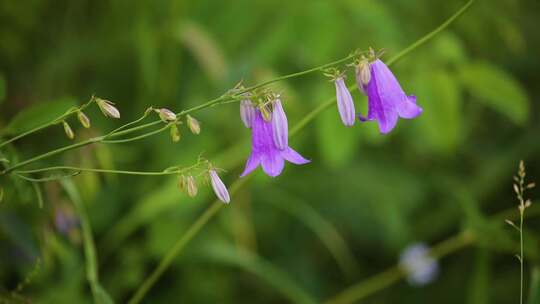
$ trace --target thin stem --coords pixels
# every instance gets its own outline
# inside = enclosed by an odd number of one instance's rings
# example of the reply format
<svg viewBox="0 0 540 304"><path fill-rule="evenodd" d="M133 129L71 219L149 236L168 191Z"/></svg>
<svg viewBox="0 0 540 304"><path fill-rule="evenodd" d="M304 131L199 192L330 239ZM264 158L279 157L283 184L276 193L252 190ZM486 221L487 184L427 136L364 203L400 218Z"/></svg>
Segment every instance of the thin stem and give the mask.
<svg viewBox="0 0 540 304"><path fill-rule="evenodd" d="M158 266L137 290L129 302L131 304L136 304L140 302L146 294L172 262L180 253L184 247L202 228L217 212L222 207L215 207L215 204L205 211L171 249L161 261ZM470 0L466 5L436 29L420 39L409 47L392 58L389 64L391 64L411 52L411 51L425 43L437 33L449 25L461 14L467 9L474 0ZM297 134L300 130L308 124L320 113L331 106L335 99L335 97L320 105L309 113L291 129L290 136ZM231 189L231 196L239 189L248 178L244 178L234 183ZM325 65L307 71L311 72L317 71L330 65ZM250 87L251 90L258 88L258 87L272 83L272 80L258 86ZM343 61L337 61L330 64L336 64ZM283 75L280 80L287 79ZM393 282L393 280L388 279L387 282ZM341 59L344 61L351 58ZM245 93L241 91L239 94ZM179 114L187 114L185 112ZM387 275L391 278L393 276ZM205 103L210 104L211 102Z"/></svg>
<svg viewBox="0 0 540 304"><path fill-rule="evenodd" d="M173 246L161 260L159 264L150 275L145 280L135 293L128 303L133 304L140 303L146 294L171 264L178 255L185 247L189 241L194 238L197 234L224 205L221 201L217 200L201 215L197 219L181 237L177 241ZM231 187L230 192L232 196L246 181L249 177L247 177L236 181Z"/></svg>
<svg viewBox="0 0 540 304"><path fill-rule="evenodd" d="M523 230L523 211L521 211L525 209L520 209L520 227L519 231L520 235L520 304L523 304L523 285L524 277L523 279L524 273L524 260L523 262L524 256L524 251Z"/></svg>
<svg viewBox="0 0 540 304"><path fill-rule="evenodd" d="M102 140L101 143L109 144L130 142L142 139L162 132L168 129L171 125L172 124L168 124L163 127L159 129L137 136L125 139L113 140Z"/></svg>
<svg viewBox="0 0 540 304"><path fill-rule="evenodd" d="M0 148L1 148L8 144L27 136L60 122L69 116L73 114L83 110L87 107L93 102L93 97L91 100L84 104L79 107L73 108L69 110L65 113L50 121L32 129L22 133L0 144Z"/></svg>
<svg viewBox="0 0 540 304"><path fill-rule="evenodd" d="M56 166L50 167L37 169L33 170L19 170L14 173L21 174L26 174L44 172L48 171L63 170L70 170L78 172L89 172L106 173L113 174L136 175L145 175L152 176L171 175L178 174L186 171L184 169L180 170L166 171L135 171L119 170L107 169L91 168L87 168L68 166Z"/></svg>
<svg viewBox="0 0 540 304"><path fill-rule="evenodd" d="M476 0L470 0L447 20L435 29L417 41L401 51L393 57L387 61L387 64L390 65L396 62L426 42L431 39L447 27L466 11L474 2Z"/></svg>

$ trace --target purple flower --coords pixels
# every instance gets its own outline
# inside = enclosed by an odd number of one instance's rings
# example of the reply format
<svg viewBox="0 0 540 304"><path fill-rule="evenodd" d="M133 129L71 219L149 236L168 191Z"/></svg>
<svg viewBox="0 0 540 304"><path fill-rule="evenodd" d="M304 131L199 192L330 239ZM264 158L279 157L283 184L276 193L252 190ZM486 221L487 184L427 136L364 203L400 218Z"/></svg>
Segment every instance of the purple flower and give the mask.
<svg viewBox="0 0 540 304"><path fill-rule="evenodd" d="M368 84L359 89L367 94L368 98L368 117L359 116L360 121L373 120L377 120L379 125L380 132L385 134L391 131L395 126L399 117L407 119L411 119L416 117L422 113L422 108L417 105L415 96L407 96L390 70L381 60L378 59L370 64L371 70L371 76Z"/></svg>
<svg viewBox="0 0 540 304"><path fill-rule="evenodd" d="M226 187L222 181L219 177L217 173L214 169L210 169L212 170L209 170L209 174L211 182L212 187L218 199L225 203L229 203L230 202L230 198L229 193Z"/></svg>
<svg viewBox="0 0 540 304"><path fill-rule="evenodd" d="M344 81L344 77L340 77L335 80L336 93L336 97L338 109L341 119L345 126L353 126L355 121L355 109L352 97Z"/></svg>
<svg viewBox="0 0 540 304"><path fill-rule="evenodd" d="M291 148L287 146L283 149L279 149L273 139L273 128L272 123L264 120L259 109L255 109L255 115L252 121L252 151L246 163L245 169L241 176L242 178L261 165L264 172L268 175L273 177L277 176L282 172L284 165L284 159L295 164L305 164L311 161L304 158L298 153Z"/></svg>
<svg viewBox="0 0 540 304"><path fill-rule="evenodd" d="M414 243L405 248L400 257L400 265L407 275L407 280L411 285L416 286L426 285L431 282L437 277L439 270L438 263L433 257L429 255L429 249L424 243Z"/></svg>
<svg viewBox="0 0 540 304"><path fill-rule="evenodd" d="M288 148L288 123L287 118L282 106L279 98L274 101L274 105L272 115L272 134L274 142L277 148L281 150Z"/></svg>

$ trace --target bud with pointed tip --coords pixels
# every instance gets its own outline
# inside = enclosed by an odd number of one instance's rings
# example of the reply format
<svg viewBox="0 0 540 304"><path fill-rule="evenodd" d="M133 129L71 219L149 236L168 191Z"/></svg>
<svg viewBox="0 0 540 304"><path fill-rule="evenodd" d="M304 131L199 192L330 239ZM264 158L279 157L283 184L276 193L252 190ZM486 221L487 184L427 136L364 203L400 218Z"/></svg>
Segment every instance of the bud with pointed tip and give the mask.
<svg viewBox="0 0 540 304"><path fill-rule="evenodd" d="M363 58L356 67L356 81L358 89L364 94L366 94L364 89L369 83L371 79L371 71L369 62L367 59Z"/></svg>
<svg viewBox="0 0 540 304"><path fill-rule="evenodd" d="M176 114L170 110L165 108L160 108L162 109L157 110L159 109L154 110L159 114L159 116L162 120L166 122L169 121L175 121L176 119Z"/></svg>
<svg viewBox="0 0 540 304"><path fill-rule="evenodd" d="M81 111L79 111L77 115L79 121L84 128L90 128L91 124L90 123L90 119Z"/></svg>
<svg viewBox="0 0 540 304"><path fill-rule="evenodd" d="M247 128L251 128L252 122L255 116L255 108L252 103L249 99L245 99L240 102L240 115L242 120L244 124Z"/></svg>
<svg viewBox="0 0 540 304"><path fill-rule="evenodd" d="M179 176L178 183L177 185L179 190L183 192L184 191L186 190L187 186L187 179L184 175L180 175L182 176Z"/></svg>
<svg viewBox="0 0 540 304"><path fill-rule="evenodd" d="M212 187L218 199L225 203L229 203L230 201L230 196L226 187L222 181L219 177L217 173L214 169L210 169L212 170L209 170L209 174Z"/></svg>
<svg viewBox="0 0 540 304"><path fill-rule="evenodd" d="M186 180L186 185L187 193L190 197L194 197L197 195L198 189L195 180L193 176L189 176Z"/></svg>
<svg viewBox="0 0 540 304"><path fill-rule="evenodd" d="M119 110L115 107L114 107L112 102L100 98L96 98L96 103L97 101L98 106L102 112L106 117L119 118L120 118L120 114Z"/></svg>
<svg viewBox="0 0 540 304"><path fill-rule="evenodd" d="M65 121L63 121L63 126L66 136L70 139L74 139L75 135L69 124Z"/></svg>
<svg viewBox="0 0 540 304"><path fill-rule="evenodd" d="M272 130L273 140L276 146L280 150L285 150L288 146L288 121L280 100L279 98L274 101L274 106L272 114ZM353 117L354 120L354 114Z"/></svg>
<svg viewBox="0 0 540 304"><path fill-rule="evenodd" d="M170 133L171 139L173 142L177 142L180 141L181 135L180 137L180 132L177 125L176 124L172 124L170 128Z"/></svg>
<svg viewBox="0 0 540 304"><path fill-rule="evenodd" d="M337 105L339 114L344 125L349 127L354 125L356 118L355 108L353 100L351 95L344 81L344 77L340 77L335 80L336 93L336 97Z"/></svg>
<svg viewBox="0 0 540 304"><path fill-rule="evenodd" d="M200 125L199 121L188 114L186 117L187 121L187 124L189 128L192 133L198 135L200 132Z"/></svg>

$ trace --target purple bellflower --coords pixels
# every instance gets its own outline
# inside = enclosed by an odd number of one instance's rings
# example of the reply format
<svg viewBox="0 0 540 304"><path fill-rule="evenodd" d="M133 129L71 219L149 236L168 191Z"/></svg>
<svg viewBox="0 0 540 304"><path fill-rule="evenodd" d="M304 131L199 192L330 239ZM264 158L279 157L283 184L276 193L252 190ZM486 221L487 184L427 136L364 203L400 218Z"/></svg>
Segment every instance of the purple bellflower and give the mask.
<svg viewBox="0 0 540 304"><path fill-rule="evenodd" d="M415 96L407 96L403 90L395 77L387 66L381 60L377 59L370 64L371 75L367 84L362 79L356 81L363 86L358 88L368 96L368 113L367 117L359 116L360 121L377 120L380 132L384 134L388 133L394 128L397 123L398 117L409 119L415 118L423 112L422 108L417 105Z"/></svg>
<svg viewBox="0 0 540 304"><path fill-rule="evenodd" d="M424 243L413 243L404 249L400 256L399 263L400 267L406 272L408 283L414 286L420 286L425 285L435 280L439 272L439 266L436 259L429 255L429 249Z"/></svg>
<svg viewBox="0 0 540 304"><path fill-rule="evenodd" d="M339 113L342 121L344 125L349 127L354 125L356 119L355 116L356 115L355 110L354 103L351 95L346 85L343 77L339 77L335 80L336 94L336 99Z"/></svg>
<svg viewBox="0 0 540 304"><path fill-rule="evenodd" d="M255 114L250 123L252 131L252 151L246 163L245 169L241 176L243 177L250 173L260 165L265 173L272 177L280 175L284 167L285 160L298 165L305 164L310 162L294 150L288 146L287 141L281 142L286 144L280 149L278 143L273 139L283 140L282 136L289 133L282 129L286 127L286 118L282 108L279 114L272 115L271 121L265 121L259 109L255 109ZM274 129L281 129L275 137ZM274 127L274 122L281 124ZM280 117L274 121L273 117ZM283 121L284 116L285 120Z"/></svg>

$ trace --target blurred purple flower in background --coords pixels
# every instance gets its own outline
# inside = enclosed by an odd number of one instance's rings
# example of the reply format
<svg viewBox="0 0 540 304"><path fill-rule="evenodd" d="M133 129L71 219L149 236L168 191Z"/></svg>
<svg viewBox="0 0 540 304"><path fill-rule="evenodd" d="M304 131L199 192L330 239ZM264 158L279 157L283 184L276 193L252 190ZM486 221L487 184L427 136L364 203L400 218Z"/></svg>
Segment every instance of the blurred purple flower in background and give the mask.
<svg viewBox="0 0 540 304"><path fill-rule="evenodd" d="M433 281L437 277L439 270L437 260L429 255L429 249L424 243L414 243L404 249L400 256L399 264L406 273L408 283L414 286L420 286L425 285Z"/></svg>
<svg viewBox="0 0 540 304"><path fill-rule="evenodd" d="M360 121L373 120L377 120L379 126L380 132L384 134L388 133L394 128L397 123L398 117L409 119L415 118L422 113L422 108L417 105L415 96L407 96L403 90L395 77L387 66L381 60L377 59L370 64L371 72L371 76L366 86L362 81L358 82L364 87L359 87L360 91L365 92L368 97L368 113L367 117L359 116Z"/></svg>
<svg viewBox="0 0 540 304"><path fill-rule="evenodd" d="M270 122L265 121L259 109L255 109L255 115L251 122L252 134L252 151L246 163L245 169L241 176L244 177L260 165L265 173L272 177L278 176L283 170L285 160L298 165L305 164L310 162L295 151L286 144L280 149L274 138L274 129L279 129L287 126L283 122L282 117L275 122L281 124L274 127L274 119ZM289 132L281 129L278 138ZM285 116L284 112L275 115Z"/></svg>

